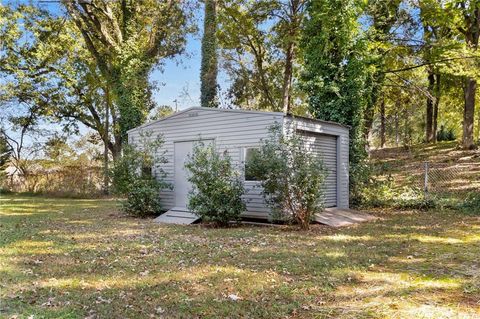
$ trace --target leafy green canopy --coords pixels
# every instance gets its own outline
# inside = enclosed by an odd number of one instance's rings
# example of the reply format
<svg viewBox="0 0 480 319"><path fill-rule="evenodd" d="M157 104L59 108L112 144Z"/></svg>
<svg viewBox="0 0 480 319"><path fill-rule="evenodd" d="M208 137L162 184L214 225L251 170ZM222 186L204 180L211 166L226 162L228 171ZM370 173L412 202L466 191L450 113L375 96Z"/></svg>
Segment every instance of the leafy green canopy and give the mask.
<svg viewBox="0 0 480 319"><path fill-rule="evenodd" d="M80 2L65 0L61 1L83 37L86 47L93 58L112 95L112 99L117 106L120 114L119 123L119 129L122 136L130 129L135 127L142 123L153 106L151 95L152 88L148 80L149 73L162 59L174 56L182 52L185 44L185 34L191 30L187 26L187 17L185 2L164 0L160 1L153 0L139 1L130 0L118 1L97 0Z"/></svg>
<svg viewBox="0 0 480 319"><path fill-rule="evenodd" d="M231 80L229 95L232 99L234 104L243 108L279 111L285 110L290 111L290 105L296 104L292 110L296 112L299 108L301 92L296 91L294 84L299 63L299 59L297 44L299 37L304 11L304 0L281 1L275 0L254 1L244 0L219 0L218 20L219 28L217 34L223 62L222 66Z"/></svg>
<svg viewBox="0 0 480 319"><path fill-rule="evenodd" d="M4 40L0 44L0 74L4 80L0 84L0 104L6 108L9 104L31 109L35 119L61 124L62 128L70 133L77 133L80 123L93 130L106 142L114 158L120 155L123 140L120 133L118 108L108 97L108 87L97 67L95 60L87 49L80 32L71 20L53 15L39 7L22 5L0 5L0 37ZM110 134L106 134L105 117L106 107L109 112Z"/></svg>
<svg viewBox="0 0 480 319"><path fill-rule="evenodd" d="M63 92L67 90L59 81L51 80L51 71L59 69L59 62L62 57L68 58L60 51L67 46L74 45L74 41L58 33L61 20L52 18L45 12L29 6L20 6L16 8L0 4L0 75L2 79L0 83L0 104L4 111L1 115L6 115L6 108L13 106L18 110L8 117L14 125L25 126L27 121L37 125L40 117L47 116L52 113L51 105L57 105L64 102L65 96ZM63 68L63 72L68 73L71 69ZM20 112L26 108L30 112ZM28 113L28 117L23 115Z"/></svg>
<svg viewBox="0 0 480 319"><path fill-rule="evenodd" d="M308 16L305 22L303 38L301 43L304 54L304 71L302 75L302 85L308 97L309 111L316 118L345 124L350 126L350 162L353 167L366 157L365 142L363 135L365 111L370 102L372 85L372 71L367 54L366 42L361 37L359 17L362 11L354 0L319 0L309 3L307 8Z"/></svg>

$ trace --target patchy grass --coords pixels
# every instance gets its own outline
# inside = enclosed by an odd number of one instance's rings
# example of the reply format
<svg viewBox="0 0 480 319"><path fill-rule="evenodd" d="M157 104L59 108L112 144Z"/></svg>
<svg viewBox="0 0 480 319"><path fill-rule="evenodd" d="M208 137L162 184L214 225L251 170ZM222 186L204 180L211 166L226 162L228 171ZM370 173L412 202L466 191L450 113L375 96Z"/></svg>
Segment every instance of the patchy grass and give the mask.
<svg viewBox="0 0 480 319"><path fill-rule="evenodd" d="M376 213L382 218L378 221L339 230L316 225L310 232L300 232L288 227L241 227L229 229L214 229L197 226L158 225L149 220L131 219L118 213L115 202L107 200L66 200L8 195L0 197L0 317L13 318L267 318L478 318L480 314L480 218L451 211Z"/></svg>

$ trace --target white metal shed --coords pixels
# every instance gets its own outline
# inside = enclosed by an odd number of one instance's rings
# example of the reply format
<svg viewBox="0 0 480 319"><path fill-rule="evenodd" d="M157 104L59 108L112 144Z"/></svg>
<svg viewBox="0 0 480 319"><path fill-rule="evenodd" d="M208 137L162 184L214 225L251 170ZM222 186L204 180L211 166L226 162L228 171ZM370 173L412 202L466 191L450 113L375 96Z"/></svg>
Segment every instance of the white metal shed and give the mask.
<svg viewBox="0 0 480 319"><path fill-rule="evenodd" d="M249 149L259 147L261 139L268 138L269 128L276 123L282 125L286 128L295 129L305 142L310 151L322 157L329 174L325 186L325 207L349 208L349 202L349 130L346 126L331 122L287 115L277 112L268 112L244 110L193 107L176 113L165 118L142 125L128 132L129 142L134 144L138 141L142 131L150 131L154 134L162 134L165 141L166 156L169 162L161 166L167 174L166 179L174 188L161 191L160 195L165 209L178 212L187 212L186 206L190 187L184 167L184 163L195 142L201 140L205 143L213 143L219 152L227 151L236 165L244 165ZM264 201L259 181L245 181L247 209L243 217L266 219L270 218L270 211Z"/></svg>

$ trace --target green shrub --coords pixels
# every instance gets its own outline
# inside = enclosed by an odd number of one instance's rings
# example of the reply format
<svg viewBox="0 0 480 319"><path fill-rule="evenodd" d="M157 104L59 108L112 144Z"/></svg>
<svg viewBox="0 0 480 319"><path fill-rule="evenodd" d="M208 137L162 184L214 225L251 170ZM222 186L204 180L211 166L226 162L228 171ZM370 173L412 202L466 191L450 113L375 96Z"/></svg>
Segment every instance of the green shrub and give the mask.
<svg viewBox="0 0 480 319"><path fill-rule="evenodd" d="M480 215L480 192L473 192L469 193L466 199L460 204L460 208L463 212L468 213L479 215Z"/></svg>
<svg viewBox="0 0 480 319"><path fill-rule="evenodd" d="M383 192L388 190L388 183L375 179L373 174L374 168L367 160L362 160L355 165L351 167L349 172L350 178L350 205L354 207L363 205L366 202L370 202L375 205L380 199L376 197L379 195L378 190Z"/></svg>
<svg viewBox="0 0 480 319"><path fill-rule="evenodd" d="M220 226L226 226L232 220L238 220L242 212L246 209L245 204L241 197L244 193L244 186L239 173L232 165L230 156L225 152L222 156L218 153L213 145L205 145L201 142L194 146L193 152L189 157L185 165L190 173L188 180L192 183L192 190L189 196L188 208L199 216L205 221L214 223Z"/></svg>
<svg viewBox="0 0 480 319"><path fill-rule="evenodd" d="M162 208L159 195L159 189L161 188L158 182L154 179L139 179L134 181L126 195L126 200L122 202L123 209L127 214L138 217L145 217L158 215L162 212Z"/></svg>
<svg viewBox="0 0 480 319"><path fill-rule="evenodd" d="M425 197L424 191L417 188L405 187L400 190L394 192L394 198L392 201L392 206L399 209L403 209L426 210L431 209L437 207L437 199L432 196Z"/></svg>
<svg viewBox="0 0 480 319"><path fill-rule="evenodd" d="M377 177L371 177L368 183L361 189L355 202L355 206L364 208L377 207L390 207L400 209L408 209L427 210L439 206L439 203L437 199L431 196L425 197L423 190L415 187L405 186L396 188L390 175L386 178L380 179Z"/></svg>
<svg viewBox="0 0 480 319"><path fill-rule="evenodd" d="M128 144L123 146L122 156L114 161L112 168L110 172L110 177L112 184L112 190L115 194L120 195L126 195L128 192L131 186L138 177L138 168L141 167L143 159L138 153L139 153L134 146Z"/></svg>
<svg viewBox="0 0 480 319"><path fill-rule="evenodd" d="M129 145L124 146L122 157L116 160L110 173L114 192L125 197L122 205L125 212L133 216L144 217L158 214L162 211L159 194L161 189L169 188L172 186L164 181L166 175L160 165L166 163L165 150L162 149L164 142L162 136L153 137L151 132L141 132L139 140Z"/></svg>
<svg viewBox="0 0 480 319"><path fill-rule="evenodd" d="M454 132L453 128L446 129L444 125L441 125L440 129L437 133L437 141L452 141L456 140L455 132Z"/></svg>
<svg viewBox="0 0 480 319"><path fill-rule="evenodd" d="M296 134L285 136L279 126L274 126L268 139L263 140L258 152L253 153L249 169L261 182L265 199L275 216L281 219L299 224L302 229L308 229L314 214L323 210L324 206L324 191L323 187L326 176L326 172L321 159L308 152L304 144Z"/></svg>
<svg viewBox="0 0 480 319"><path fill-rule="evenodd" d="M109 174L112 182L113 190L116 194L122 195L126 195L138 179L150 179L154 178L160 183L162 187L169 187L163 181L166 175L165 171L162 169L161 165L167 163L165 155L166 150L163 149L164 141L162 135L152 136L152 131L144 131L140 133L139 140L123 146L122 156L115 160Z"/></svg>
<svg viewBox="0 0 480 319"><path fill-rule="evenodd" d="M363 187L360 189L358 189L354 197L352 195L351 204L354 207L376 207L389 206L389 203L393 202L397 194L393 188L393 183L390 177L386 179L382 180L371 177L368 183L364 183Z"/></svg>

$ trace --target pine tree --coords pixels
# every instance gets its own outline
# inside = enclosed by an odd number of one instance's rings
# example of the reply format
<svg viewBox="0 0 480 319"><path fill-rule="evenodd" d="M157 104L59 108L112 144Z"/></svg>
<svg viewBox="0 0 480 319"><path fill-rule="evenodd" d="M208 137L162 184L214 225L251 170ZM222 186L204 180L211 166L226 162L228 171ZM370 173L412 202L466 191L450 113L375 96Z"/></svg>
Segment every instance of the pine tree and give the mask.
<svg viewBox="0 0 480 319"><path fill-rule="evenodd" d="M217 27L216 14L216 0L205 0L204 35L203 33L201 52L202 52L201 69L201 107L218 107L217 94L217 74L218 70L217 61L217 50L216 31Z"/></svg>

